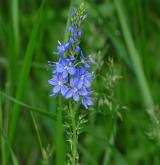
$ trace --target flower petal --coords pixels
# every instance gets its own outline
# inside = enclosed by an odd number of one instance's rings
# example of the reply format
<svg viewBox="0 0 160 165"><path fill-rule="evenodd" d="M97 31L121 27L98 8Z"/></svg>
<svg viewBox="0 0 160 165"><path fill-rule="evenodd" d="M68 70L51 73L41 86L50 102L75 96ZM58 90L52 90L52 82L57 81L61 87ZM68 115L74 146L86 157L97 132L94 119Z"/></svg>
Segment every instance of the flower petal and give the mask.
<svg viewBox="0 0 160 165"><path fill-rule="evenodd" d="M69 29L68 29L71 34L72 32L73 34L74 30L73 26L69 26Z"/></svg>
<svg viewBox="0 0 160 165"><path fill-rule="evenodd" d="M69 88L64 97L67 99L70 99L68 98L72 97L73 93L74 92L70 89Z"/></svg>
<svg viewBox="0 0 160 165"><path fill-rule="evenodd" d="M67 78L68 75L68 71L66 70L64 70L62 74L63 79L64 78Z"/></svg>
<svg viewBox="0 0 160 165"><path fill-rule="evenodd" d="M87 109L88 109L87 102L86 104L86 99L84 98L82 98L82 105Z"/></svg>
<svg viewBox="0 0 160 165"><path fill-rule="evenodd" d="M62 73L64 69L64 67L60 64L58 63L56 66L56 70L58 73Z"/></svg>
<svg viewBox="0 0 160 165"><path fill-rule="evenodd" d="M90 81L89 81L86 79L84 79L84 84L86 87L90 87L91 85Z"/></svg>
<svg viewBox="0 0 160 165"><path fill-rule="evenodd" d="M76 68L73 66L69 67L69 70L68 71L70 75L74 75L76 71Z"/></svg>
<svg viewBox="0 0 160 165"><path fill-rule="evenodd" d="M69 43L66 43L64 47L65 47L65 51L70 49L70 47Z"/></svg>
<svg viewBox="0 0 160 165"><path fill-rule="evenodd" d="M73 38L70 38L69 41L70 44L74 44L74 42L75 42Z"/></svg>
<svg viewBox="0 0 160 165"><path fill-rule="evenodd" d="M78 102L79 101L79 97L78 93L75 93L73 96L74 101Z"/></svg>
<svg viewBox="0 0 160 165"><path fill-rule="evenodd" d="M48 82L49 84L53 86L57 85L57 81L56 81L52 79L51 78Z"/></svg>
<svg viewBox="0 0 160 165"><path fill-rule="evenodd" d="M85 78L88 79L92 79L93 78L93 74L92 74L88 72L85 74Z"/></svg>
<svg viewBox="0 0 160 165"><path fill-rule="evenodd" d="M75 77L71 77L70 82L71 87L76 87L78 79Z"/></svg>
<svg viewBox="0 0 160 165"><path fill-rule="evenodd" d="M83 82L83 80L81 78L78 82L78 89L82 88Z"/></svg>
<svg viewBox="0 0 160 165"><path fill-rule="evenodd" d="M60 87L61 86L57 85L53 88L53 92L55 93L58 93L60 91Z"/></svg>
<svg viewBox="0 0 160 165"><path fill-rule="evenodd" d="M78 46L76 46L75 51L76 54L79 54L80 50L80 47Z"/></svg>
<svg viewBox="0 0 160 165"><path fill-rule="evenodd" d="M90 67L90 66L86 61L84 64L86 69L88 70Z"/></svg>
<svg viewBox="0 0 160 165"><path fill-rule="evenodd" d="M79 89L79 94L83 96L89 95L88 94L88 92L86 88L83 87Z"/></svg>
<svg viewBox="0 0 160 165"><path fill-rule="evenodd" d="M93 105L93 102L90 97L88 97L87 96L86 101L88 105Z"/></svg>
<svg viewBox="0 0 160 165"><path fill-rule="evenodd" d="M64 84L61 88L61 92L64 97L67 91L68 91L68 87L65 85Z"/></svg>

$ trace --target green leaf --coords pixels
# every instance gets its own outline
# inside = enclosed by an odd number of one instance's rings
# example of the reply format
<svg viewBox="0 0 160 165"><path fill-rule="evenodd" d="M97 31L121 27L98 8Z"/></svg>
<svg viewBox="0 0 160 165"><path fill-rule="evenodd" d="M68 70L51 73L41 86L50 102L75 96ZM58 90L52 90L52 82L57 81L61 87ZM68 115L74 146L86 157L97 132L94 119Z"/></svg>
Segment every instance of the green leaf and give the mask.
<svg viewBox="0 0 160 165"><path fill-rule="evenodd" d="M11 155L12 160L13 164L14 165L19 165L18 159L17 158L15 154L10 146L8 142L7 137L5 137L5 135L3 133L2 129L0 129L0 134L1 138L5 143L7 147L8 148Z"/></svg>
<svg viewBox="0 0 160 165"><path fill-rule="evenodd" d="M9 96L6 94L0 91L0 95L1 95L11 101L20 106L24 107L26 107L22 109L24 110L28 110L33 112L37 112L36 113L41 115L42 116L49 118L53 120L56 120L56 115L52 113L48 112L43 111L45 110L40 110L39 108L35 108L22 102L18 100L13 98L14 97Z"/></svg>
<svg viewBox="0 0 160 165"><path fill-rule="evenodd" d="M23 96L29 75L30 70L32 61L32 59L34 52L35 45L37 41L36 40L38 32L41 22L41 17L43 10L44 3L43 2L37 14L37 18L34 25L33 29L31 33L30 39L28 44L27 47L24 58L24 63L21 72L18 84L17 85L16 100L21 100ZM12 112L10 121L9 136L9 144L12 144L14 139L15 134L17 125L18 123L20 112L20 108L19 104L14 104Z"/></svg>

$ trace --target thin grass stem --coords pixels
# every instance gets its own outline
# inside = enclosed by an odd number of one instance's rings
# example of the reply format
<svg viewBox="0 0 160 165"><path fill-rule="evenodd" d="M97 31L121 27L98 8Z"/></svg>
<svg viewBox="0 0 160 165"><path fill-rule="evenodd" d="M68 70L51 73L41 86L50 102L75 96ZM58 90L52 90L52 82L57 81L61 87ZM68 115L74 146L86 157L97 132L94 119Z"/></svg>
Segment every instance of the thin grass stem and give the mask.
<svg viewBox="0 0 160 165"><path fill-rule="evenodd" d="M17 86L18 86L16 94L16 98L17 100L21 100L22 99L26 84L28 78L32 60L34 48L35 48L36 40L36 39L41 22L41 17L43 9L44 3L44 1L43 1L37 15L37 19L31 34L30 40L29 42L25 53L24 62L20 76L20 78ZM19 104L14 104L11 115L9 133L8 137L9 139L9 144L12 145L14 140L15 135L18 122L20 113L20 108ZM9 158L9 154L7 150L6 152L6 158L7 158L6 162L8 165Z"/></svg>
<svg viewBox="0 0 160 165"><path fill-rule="evenodd" d="M5 148L5 143L3 138L1 134L1 139L0 137L1 141L0 139L1 143L1 154L2 164L5 165L6 164L5 160L6 162ZM3 118L2 105L1 94L0 96L0 130L3 130Z"/></svg>
<svg viewBox="0 0 160 165"><path fill-rule="evenodd" d="M134 43L134 41L128 26L127 21L123 7L122 2L121 0L114 0L114 2L118 16L122 30L126 45L127 45L128 50L133 67L135 73L138 81L143 98L146 108L147 111L150 115L153 120L157 122L157 118L155 114L153 109L154 105L154 103L149 88L146 77L145 76L144 69L143 71L142 64L140 59L140 55Z"/></svg>

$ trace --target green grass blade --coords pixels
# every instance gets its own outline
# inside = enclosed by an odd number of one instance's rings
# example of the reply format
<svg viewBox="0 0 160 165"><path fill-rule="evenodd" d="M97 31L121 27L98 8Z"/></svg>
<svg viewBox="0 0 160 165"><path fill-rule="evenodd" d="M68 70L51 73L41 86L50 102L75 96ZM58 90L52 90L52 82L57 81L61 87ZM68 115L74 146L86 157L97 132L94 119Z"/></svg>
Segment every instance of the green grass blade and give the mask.
<svg viewBox="0 0 160 165"><path fill-rule="evenodd" d="M13 165L19 165L18 159L17 158L15 154L9 144L7 140L7 138L3 133L2 129L0 129L0 134L1 138L6 145L6 146L8 149L10 153L12 159ZM5 165L5 163L7 162L3 161L3 165Z"/></svg>
<svg viewBox="0 0 160 165"><path fill-rule="evenodd" d="M56 115L50 112L47 112L38 108L35 108L20 101L10 96L9 96L6 94L2 92L0 92L0 96L1 95L14 103L20 105L18 106L26 107L22 110L28 110L32 112L34 112L42 116L42 117L46 117L52 119L52 120L56 120Z"/></svg>
<svg viewBox="0 0 160 165"><path fill-rule="evenodd" d="M110 29L109 27L107 30L108 37L109 36L112 41L115 48L116 48L117 52L119 52L119 56L123 59L130 69L133 70L133 69L130 59L129 60L127 51L124 46L120 40L121 39L118 39Z"/></svg>
<svg viewBox="0 0 160 165"><path fill-rule="evenodd" d="M115 154L115 158L119 164L120 165L128 165L127 161L126 161L120 151L119 151L115 148L113 149Z"/></svg>
<svg viewBox="0 0 160 165"><path fill-rule="evenodd" d="M49 162L46 156L46 152L43 147L42 140L40 134L37 120L33 113L31 111L31 115L32 119L35 129L37 137L41 152L43 160L44 162L45 160L45 165L49 165Z"/></svg>
<svg viewBox="0 0 160 165"><path fill-rule="evenodd" d="M155 105L154 104L152 98L151 93L148 86L146 78L144 72L142 68L142 66L139 53L135 45L130 31L127 23L124 11L121 0L114 0L115 5L118 15L118 16L121 26L124 37L128 50L132 63L134 71L137 77L140 88L143 96L144 102L146 106L147 110L148 109Z"/></svg>
<svg viewBox="0 0 160 165"><path fill-rule="evenodd" d="M19 20L18 22L19 16L18 10L19 12L18 7L18 0L12 0L11 5L11 10L12 24L13 28L14 42L15 52L17 55L18 57L19 49L19 26L18 24Z"/></svg>
<svg viewBox="0 0 160 165"><path fill-rule="evenodd" d="M5 164L5 159L6 161L5 154L5 145L3 137L1 135L1 140L0 138L1 144L1 158L2 164ZM0 129L3 130L3 116L2 107L2 103L1 94L0 97Z"/></svg>
<svg viewBox="0 0 160 165"><path fill-rule="evenodd" d="M13 163L13 165L19 165L18 160L15 155L13 151L10 149L11 156Z"/></svg>
<svg viewBox="0 0 160 165"><path fill-rule="evenodd" d="M21 72L19 81L17 86L18 86L17 92L16 95L16 99L20 101L23 96L23 95L27 81L28 78L32 60L34 48L35 48L36 39L41 22L42 6L41 6L40 10L39 10L35 24L33 29L31 35L26 51L24 59L24 64ZM10 124L11 126L9 130L9 143L12 144L15 134L16 127L17 125L20 112L20 108L19 104L14 104L11 116L11 120Z"/></svg>
<svg viewBox="0 0 160 165"><path fill-rule="evenodd" d="M98 165L98 164L97 160L93 157L91 153L89 153L85 147L83 147L79 142L78 147L81 152L85 157L90 164L94 165Z"/></svg>
<svg viewBox="0 0 160 165"><path fill-rule="evenodd" d="M29 70L30 71L33 54L36 42L37 42L36 39L41 22L41 17L43 9L44 4L43 2L37 14L37 18L34 25L33 29L31 33L30 39L28 44L27 47L24 58L24 62L20 75L19 81L17 85L16 100L21 100L21 99L23 96L25 88L29 74ZM20 108L19 104L14 104L11 115L9 133L8 137L9 139L9 144L12 145L15 135L19 117L20 113ZM9 156L7 151L6 153L7 160L6 161L8 165Z"/></svg>
<svg viewBox="0 0 160 165"><path fill-rule="evenodd" d="M18 63L19 47L19 18L18 1L19 0L11 0L10 4L11 4L9 8L9 15L10 21L8 25L8 53L9 69L7 70L8 74L8 77L9 85L7 90L9 94L13 94L15 85L16 85L16 81L18 77L17 71L18 67Z"/></svg>

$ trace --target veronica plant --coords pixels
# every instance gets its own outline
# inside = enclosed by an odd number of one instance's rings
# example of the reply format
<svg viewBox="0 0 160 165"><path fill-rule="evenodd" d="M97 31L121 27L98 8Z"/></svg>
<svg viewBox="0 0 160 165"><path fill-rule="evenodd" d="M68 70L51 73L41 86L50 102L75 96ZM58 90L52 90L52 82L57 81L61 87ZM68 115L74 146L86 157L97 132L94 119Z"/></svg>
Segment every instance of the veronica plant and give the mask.
<svg viewBox="0 0 160 165"><path fill-rule="evenodd" d="M69 133L67 132L69 136L68 140L70 143L71 153L69 156L69 164L74 164L72 165L78 164L78 154L77 149L79 126L84 121L80 120L80 121L75 119L76 115L75 106L72 104L78 103L82 104L85 109L88 109L93 103L91 96L92 92L90 89L92 80L94 76L92 72L90 72L90 65L94 62L91 55L85 56L80 46L81 39L82 33L81 25L87 16L83 3L78 8L74 8L70 15L70 25L71 26L67 27L68 33L68 39L66 43L62 43L58 40L57 50L53 53L58 56L58 61L54 62L49 61L49 65L52 71L52 78L48 82L52 88L52 92L51 96L63 96L64 99L70 100L68 106L70 117L69 127L71 128Z"/></svg>
<svg viewBox="0 0 160 165"><path fill-rule="evenodd" d="M52 66L52 71L53 75L51 79L50 78L49 83L53 88L53 93L50 95L53 96L62 95L65 99L69 99L72 98L76 102L81 102L83 106L88 110L88 106L93 105L93 104L92 100L90 96L92 92L90 91L91 81L93 78L93 74L89 71L90 67L90 63L94 62L93 61L90 54L88 57L85 57L81 48L80 47L80 41L82 33L82 29L80 27L83 21L86 19L87 15L82 5L78 8L74 8L74 9L71 14L71 24L68 29L69 34L69 38L67 43L62 43L58 41L57 51L53 53L59 56L59 60L53 65Z"/></svg>

